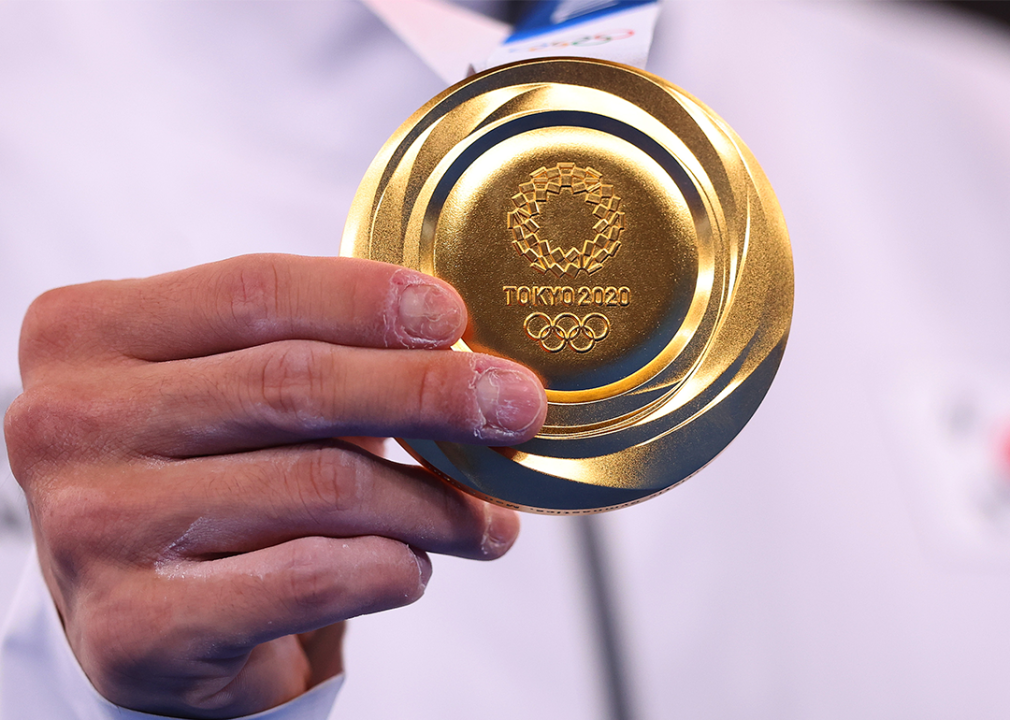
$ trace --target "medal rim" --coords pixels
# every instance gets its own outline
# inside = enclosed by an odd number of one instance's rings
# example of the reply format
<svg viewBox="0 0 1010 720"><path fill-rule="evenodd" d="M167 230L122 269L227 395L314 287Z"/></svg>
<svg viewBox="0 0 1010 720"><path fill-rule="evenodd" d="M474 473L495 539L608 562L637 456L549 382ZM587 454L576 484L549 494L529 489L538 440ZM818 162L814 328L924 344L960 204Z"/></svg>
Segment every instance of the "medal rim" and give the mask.
<svg viewBox="0 0 1010 720"><path fill-rule="evenodd" d="M708 449L697 454L690 468L658 486L651 482L629 488L626 482L616 482L612 485L581 482L577 472L558 475L521 464L530 458L528 450L558 437L542 432L533 440L510 449L406 439L398 441L418 462L464 491L500 505L537 513L560 514L592 513L629 506L661 494L697 473L729 445L750 419L766 393L777 370L786 343L792 308L792 261L784 221L772 188L748 149L725 122L694 97L651 73L608 61L579 58L527 59L478 73L443 91L416 111L390 137L368 169L355 196L344 232L344 251L355 256L374 259L371 228L384 194L384 184L398 169L389 165L421 122L454 96L461 103L476 96L473 87L490 77L525 70L529 66L565 63L613 68L648 80L661 92L670 94L688 110L699 113L728 137L737 158L747 170L773 242L784 246L785 267L776 269L789 276L779 278L779 285L787 288L788 300L778 310L780 324L784 315L784 328L777 342L758 365L731 391L747 397L747 401L735 407L717 440L704 442ZM488 453L512 462L515 477L534 484L551 477L570 483L572 496L587 495L586 486L611 492L592 491L593 501L545 501L544 490L538 494L536 488L515 495L482 487L477 467L500 463ZM552 405L583 402L599 388L584 391L547 391ZM661 454L659 444L676 444L666 431L644 441ZM630 464L636 446L605 455L627 455ZM589 463L604 456L588 454L574 459ZM627 388L638 370L615 383ZM449 455L462 453L463 463L453 461ZM706 409L708 413L727 407L725 403ZM462 340L453 349L470 351ZM746 393L741 392L744 384L751 386ZM472 466L467 472L459 464Z"/></svg>

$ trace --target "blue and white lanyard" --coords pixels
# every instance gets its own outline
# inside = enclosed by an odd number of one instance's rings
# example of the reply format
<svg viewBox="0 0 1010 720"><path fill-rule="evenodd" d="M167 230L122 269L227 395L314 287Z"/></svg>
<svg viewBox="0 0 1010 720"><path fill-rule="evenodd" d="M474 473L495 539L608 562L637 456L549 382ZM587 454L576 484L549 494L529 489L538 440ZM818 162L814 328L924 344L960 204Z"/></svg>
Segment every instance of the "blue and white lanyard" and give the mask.
<svg viewBox="0 0 1010 720"><path fill-rule="evenodd" d="M479 71L518 60L547 57L572 56L607 60L644 68L647 59L659 8L659 0L541 0L530 3L530 8L512 30L511 35L482 62L475 62L472 67Z"/></svg>

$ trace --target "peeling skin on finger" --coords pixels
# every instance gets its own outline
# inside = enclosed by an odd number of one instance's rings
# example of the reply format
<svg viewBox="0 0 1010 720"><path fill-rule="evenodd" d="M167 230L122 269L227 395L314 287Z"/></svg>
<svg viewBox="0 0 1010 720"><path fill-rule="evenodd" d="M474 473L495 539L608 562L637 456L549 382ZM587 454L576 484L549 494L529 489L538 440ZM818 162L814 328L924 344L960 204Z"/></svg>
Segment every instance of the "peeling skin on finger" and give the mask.
<svg viewBox="0 0 1010 720"><path fill-rule="evenodd" d="M481 430L487 425L486 419L481 409L477 397L477 388L483 369L483 364L478 356L472 354L467 356L471 366L471 379L468 387L471 399L470 406L472 411L466 419L472 423L474 437L478 439L483 439Z"/></svg>
<svg viewBox="0 0 1010 720"><path fill-rule="evenodd" d="M195 572L199 564L193 561L173 561L162 559L155 562L155 573L162 578L170 580L181 580L200 575L200 572Z"/></svg>
<svg viewBox="0 0 1010 720"><path fill-rule="evenodd" d="M474 371L469 388L472 396L475 416L474 437L482 441L508 442L525 434L538 419L544 401L542 391L528 376L516 370L492 366L482 370L475 358L472 362Z"/></svg>
<svg viewBox="0 0 1010 720"><path fill-rule="evenodd" d="M397 270L391 276L385 304L382 311L383 340L386 347L408 347L409 339L400 327L399 318L399 301L404 287L420 283L420 279L412 273L402 270Z"/></svg>
<svg viewBox="0 0 1010 720"><path fill-rule="evenodd" d="M391 276L386 301L382 310L383 340L387 347L406 348L431 348L443 346L454 341L462 331L465 319L457 300L446 290L422 274L404 268L396 270Z"/></svg>
<svg viewBox="0 0 1010 720"><path fill-rule="evenodd" d="M178 557L162 557L155 564L154 569L157 575L165 579L172 580L207 578L218 576L222 570L230 567L232 572L239 567L242 575L263 581L283 567L275 564L260 565L246 562L244 553L219 558L203 560ZM341 569L349 577L365 575L376 567L389 564L390 556L389 545L355 544L344 541L339 544L344 553L341 558ZM402 543L395 541L407 554L409 561L401 555L397 558L396 563L412 562L417 574L417 589L404 591L404 599L418 598L424 593L431 575L431 563L424 551ZM205 518L200 518L190 526L207 524ZM185 538L189 530L180 539Z"/></svg>

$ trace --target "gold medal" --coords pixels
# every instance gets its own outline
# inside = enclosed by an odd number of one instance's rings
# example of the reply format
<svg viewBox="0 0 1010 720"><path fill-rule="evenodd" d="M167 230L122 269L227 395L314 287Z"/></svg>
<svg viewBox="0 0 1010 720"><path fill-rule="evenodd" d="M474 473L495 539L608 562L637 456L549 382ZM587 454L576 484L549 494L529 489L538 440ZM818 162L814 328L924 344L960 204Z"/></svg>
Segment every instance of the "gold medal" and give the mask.
<svg viewBox="0 0 1010 720"><path fill-rule="evenodd" d="M727 445L754 413L773 379L787 339L793 300L792 260L784 219L769 183L742 140L706 106L662 79L631 67L596 60L554 59L516 63L475 75L434 98L400 127L375 158L357 193L344 234L355 255L418 269L453 283L467 303L471 321L455 351L488 353L521 362L543 378L550 405L546 423L537 438L516 447L496 448L417 440L401 441L419 461L468 492L509 507L548 513L592 512L635 503L670 488L698 471Z"/></svg>

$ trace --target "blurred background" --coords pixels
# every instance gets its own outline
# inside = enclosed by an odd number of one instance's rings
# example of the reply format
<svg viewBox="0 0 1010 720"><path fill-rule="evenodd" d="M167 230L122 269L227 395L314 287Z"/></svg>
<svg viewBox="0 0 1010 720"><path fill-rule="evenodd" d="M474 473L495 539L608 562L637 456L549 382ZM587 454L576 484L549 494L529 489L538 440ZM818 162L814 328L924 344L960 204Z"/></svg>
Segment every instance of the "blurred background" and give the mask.
<svg viewBox="0 0 1010 720"><path fill-rule="evenodd" d="M352 621L347 642L348 678L332 717L655 719L684 718L1010 718L1010 361L1010 37L1007 3L750 2L665 3L647 67L712 106L743 137L775 187L793 238L797 283L794 325L783 364L764 404L736 441L696 478L658 499L599 518L600 565L586 564L586 535L572 518L524 517L523 537L505 559L487 566L439 557L425 598L411 608ZM445 84L373 14L355 2L5 2L0 12L0 402L18 393L17 340L21 318L31 299L50 287L102 278L143 276L248 252L337 255L346 213L358 181L388 135ZM15 482L7 472L0 481L0 601L10 602L30 536ZM602 568L617 647L605 648L593 567ZM479 2L473 8L508 20L523 7Z"/></svg>

